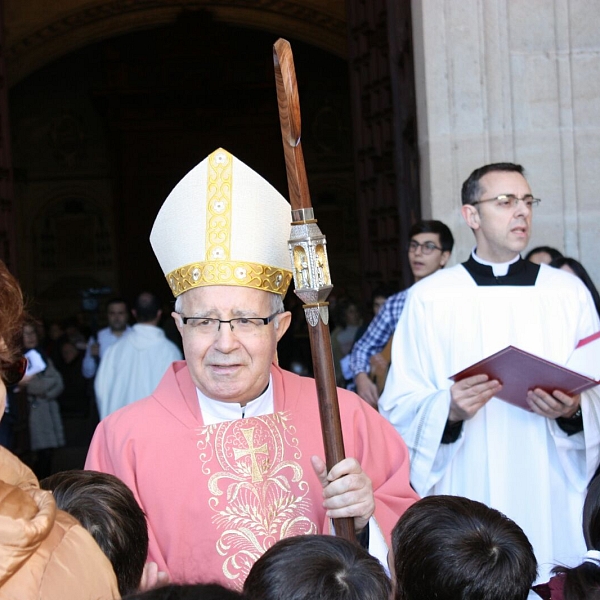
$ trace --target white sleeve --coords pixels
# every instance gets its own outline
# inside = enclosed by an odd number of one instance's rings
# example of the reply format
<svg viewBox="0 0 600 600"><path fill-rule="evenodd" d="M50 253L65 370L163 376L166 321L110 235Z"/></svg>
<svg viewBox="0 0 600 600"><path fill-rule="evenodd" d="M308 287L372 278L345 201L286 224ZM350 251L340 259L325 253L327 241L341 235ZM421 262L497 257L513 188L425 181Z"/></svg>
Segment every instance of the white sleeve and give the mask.
<svg viewBox="0 0 600 600"><path fill-rule="evenodd" d="M382 532L373 516L369 520L369 544L368 551L373 557L377 558L384 568L387 575L390 576L390 572L388 562L388 557L389 549ZM331 535L336 535L335 531L334 520L330 518L329 522Z"/></svg>
<svg viewBox="0 0 600 600"><path fill-rule="evenodd" d="M87 379L93 378L96 373L97 367L97 362L95 358L91 355L91 351L90 347L94 342L95 344L95 340L92 336L88 341L86 349L85 355L82 362L82 372L83 376Z"/></svg>
<svg viewBox="0 0 600 600"><path fill-rule="evenodd" d="M440 444L449 413L451 380L439 374L444 371L444 353L443 344L436 344L436 327L432 319L426 319L422 301L412 287L406 305L399 320L393 340L391 366L383 393L379 401L379 412L393 425L403 438L409 449L411 466L411 484L420 496L426 495L441 478L462 442L463 433L455 443Z"/></svg>
<svg viewBox="0 0 600 600"><path fill-rule="evenodd" d="M389 549L384 537L374 517L371 517L369 521L369 546L368 550L371 555L379 560L388 576L391 576L388 561Z"/></svg>
<svg viewBox="0 0 600 600"><path fill-rule="evenodd" d="M98 367L94 383L94 389L99 416L100 420L104 419L111 412L109 406L110 399L112 392L112 383L114 380L114 375L112 365L113 362L111 358L113 347L110 347L105 353Z"/></svg>
<svg viewBox="0 0 600 600"><path fill-rule="evenodd" d="M582 432L569 436L558 426L555 420L548 419L549 429L557 449L560 462L567 477L574 488L584 493L600 462L600 385L581 394L581 407L584 427ZM577 281L579 305L579 319L577 336L579 340L600 331L600 322L591 295L587 289Z"/></svg>

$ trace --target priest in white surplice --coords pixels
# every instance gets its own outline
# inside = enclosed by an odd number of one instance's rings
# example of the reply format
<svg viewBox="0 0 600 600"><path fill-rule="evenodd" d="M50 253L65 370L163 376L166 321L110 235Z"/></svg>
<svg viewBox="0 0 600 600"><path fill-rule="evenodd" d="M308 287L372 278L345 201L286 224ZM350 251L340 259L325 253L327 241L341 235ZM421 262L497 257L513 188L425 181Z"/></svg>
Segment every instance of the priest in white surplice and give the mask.
<svg viewBox="0 0 600 600"><path fill-rule="evenodd" d="M411 288L407 303L397 327L392 348L392 366L378 409L398 429L410 449L412 485L420 495L453 494L479 500L505 513L523 528L535 549L541 581L546 581L549 570L557 563L578 564L585 549L581 528L581 512L587 484L599 464L600 399L597 387L574 398L557 391L550 395L539 389L529 392L527 400L532 413L494 397L501 385L482 374L453 384L449 377L510 344L559 364L565 364L579 340L599 330L600 325L590 294L577 277L545 265L535 265L519 257L530 239L532 214L539 201L533 197L520 165L504 163L478 168L463 185L462 215L475 234L476 246L467 262L434 274Z"/></svg>
<svg viewBox="0 0 600 600"><path fill-rule="evenodd" d="M160 300L151 292L143 292L136 298L135 307L132 311L137 321L128 334L120 339L107 350L100 363L94 384L96 398L100 419L104 419L113 412L148 395L154 390L171 363L182 358L182 354L178 347L166 337L164 330L158 327L162 314Z"/></svg>

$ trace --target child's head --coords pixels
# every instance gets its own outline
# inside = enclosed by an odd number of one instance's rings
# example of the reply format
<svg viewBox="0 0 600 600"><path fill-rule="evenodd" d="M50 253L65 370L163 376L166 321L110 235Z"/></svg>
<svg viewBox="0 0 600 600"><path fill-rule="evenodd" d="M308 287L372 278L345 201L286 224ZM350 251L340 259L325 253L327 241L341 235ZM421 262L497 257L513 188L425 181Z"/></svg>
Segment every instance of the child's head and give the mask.
<svg viewBox="0 0 600 600"><path fill-rule="evenodd" d="M74 516L93 537L111 562L117 578L120 594L124 595L136 590L139 585L148 551L148 532L145 516L130 489L115 476L94 471L72 470L57 473L40 481L41 488L52 491L58 508Z"/></svg>
<svg viewBox="0 0 600 600"><path fill-rule="evenodd" d="M536 577L536 561L531 544L519 526L501 513L479 502L460 497L439 495L423 498L408 509L399 520L392 533L396 587L395 600L421 600L425 598L436 598L440 600L467 600L484 598L488 600L525 600Z"/></svg>

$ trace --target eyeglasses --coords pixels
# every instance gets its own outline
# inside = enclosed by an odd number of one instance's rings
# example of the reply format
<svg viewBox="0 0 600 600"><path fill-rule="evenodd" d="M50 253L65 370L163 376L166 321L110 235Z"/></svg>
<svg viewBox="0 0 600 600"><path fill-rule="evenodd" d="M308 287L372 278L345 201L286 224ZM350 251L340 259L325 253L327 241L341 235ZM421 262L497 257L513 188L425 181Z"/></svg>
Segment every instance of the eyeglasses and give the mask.
<svg viewBox="0 0 600 600"><path fill-rule="evenodd" d="M199 317L186 317L182 316L183 325L189 324L194 331L202 334L213 335L220 331L221 323L228 323L232 332L238 336L250 336L256 334L265 325L271 322L279 313L277 312L265 318L259 317L241 317L228 320L223 320L215 318Z"/></svg>
<svg viewBox="0 0 600 600"><path fill-rule="evenodd" d="M7 387L15 385L21 381L25 374L28 363L27 357L22 356L13 362L0 361L1 377L2 380Z"/></svg>
<svg viewBox="0 0 600 600"><path fill-rule="evenodd" d="M408 243L408 252L415 253L419 247L424 255L430 255L434 250L438 250L442 251L442 248L429 241L421 244L413 240Z"/></svg>
<svg viewBox="0 0 600 600"><path fill-rule="evenodd" d="M511 194L507 195L500 195L496 197L488 199L484 199L470 203L475 205L487 202L495 201L497 206L501 208L510 209L516 208L519 202L521 200L528 209L532 209L540 204L541 199L529 195L519 198Z"/></svg>

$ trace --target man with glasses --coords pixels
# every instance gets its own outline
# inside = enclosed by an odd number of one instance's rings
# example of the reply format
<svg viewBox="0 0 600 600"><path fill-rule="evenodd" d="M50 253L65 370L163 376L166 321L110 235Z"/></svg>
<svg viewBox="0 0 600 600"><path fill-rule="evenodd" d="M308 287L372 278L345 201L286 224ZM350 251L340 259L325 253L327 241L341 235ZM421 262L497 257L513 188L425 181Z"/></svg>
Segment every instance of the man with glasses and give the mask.
<svg viewBox="0 0 600 600"><path fill-rule="evenodd" d="M408 292L406 289L391 296L371 322L363 335L353 346L350 357L350 368L353 374L357 394L373 406L377 406L379 395L378 385L370 377L370 362L376 360L386 363L389 368L389 362L381 353L390 342L404 306ZM408 245L409 262L415 283L444 267L450 258L454 243L451 231L443 222L435 220L422 220L414 224L410 231L410 241Z"/></svg>
<svg viewBox="0 0 600 600"><path fill-rule="evenodd" d="M391 425L355 395L342 389L338 393L347 459L326 470L315 382L282 370L276 365L276 345L290 325L291 314L283 309L283 299L292 276L287 241L290 234L291 208L285 199L259 175L223 149L218 149L191 171L171 192L155 220L150 241L176 300L173 316L182 338L186 361L173 363L151 396L121 409L100 423L91 445L85 467L114 474L130 486L147 516L149 531L149 557L176 582L217 581L240 590L252 564L279 539L295 535L331 532L330 518L352 517L359 540L385 563L387 551L385 541L398 518L417 498L408 481L409 469L405 445Z"/></svg>
<svg viewBox="0 0 600 600"><path fill-rule="evenodd" d="M565 364L579 341L600 329L600 325L590 294L577 278L522 259L520 254L530 239L533 215L540 201L534 197L520 165L501 162L476 169L462 186L462 216L475 235L476 245L466 263L438 272L413 287L396 330L391 372L378 406L406 440L411 456L411 483L420 495L451 494L479 500L506 514L524 529L536 552L542 582L548 579L548 571L555 563L576 564L586 549L579 524L586 485L599 462L600 408L597 388L576 396L537 388L527 392L528 411L496 398L502 383L479 374L453 384L449 377L510 344L558 364Z"/></svg>

